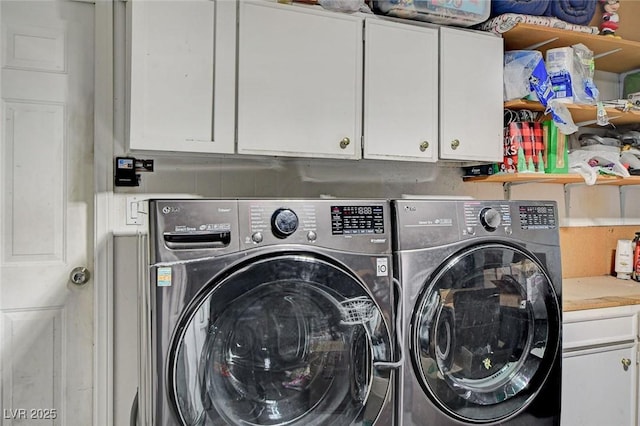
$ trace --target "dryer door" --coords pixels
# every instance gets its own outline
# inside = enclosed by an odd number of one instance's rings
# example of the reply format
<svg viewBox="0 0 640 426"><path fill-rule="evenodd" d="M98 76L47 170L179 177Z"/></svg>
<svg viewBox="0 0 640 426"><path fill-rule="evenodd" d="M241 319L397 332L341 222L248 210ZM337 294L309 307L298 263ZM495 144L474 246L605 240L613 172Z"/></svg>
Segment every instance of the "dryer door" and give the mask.
<svg viewBox="0 0 640 426"><path fill-rule="evenodd" d="M469 248L452 256L435 271L420 295L412 320L410 348L414 370L425 392L448 415L463 422L486 423L504 420L522 411L533 399L547 378L555 357L559 355L561 332L561 319L560 304L549 277L544 268L532 254L520 248L500 243L487 243Z"/></svg>
<svg viewBox="0 0 640 426"><path fill-rule="evenodd" d="M377 362L391 361L390 336L381 311L358 278L340 265L318 256L301 253L291 253L264 257L244 263L211 282L183 316L172 340L168 369L169 393L183 425L330 425L373 424L390 390L390 372L376 367Z"/></svg>

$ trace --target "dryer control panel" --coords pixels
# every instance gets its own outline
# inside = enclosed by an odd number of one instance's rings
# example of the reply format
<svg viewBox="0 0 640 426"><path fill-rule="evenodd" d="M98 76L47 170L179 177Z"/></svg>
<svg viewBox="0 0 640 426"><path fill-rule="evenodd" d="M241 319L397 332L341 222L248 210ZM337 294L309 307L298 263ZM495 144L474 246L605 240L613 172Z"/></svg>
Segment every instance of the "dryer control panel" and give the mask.
<svg viewBox="0 0 640 426"><path fill-rule="evenodd" d="M527 205L523 204L518 206L519 212L519 216L522 229L527 229L531 230L536 229L554 229L557 227L556 212L553 205Z"/></svg>

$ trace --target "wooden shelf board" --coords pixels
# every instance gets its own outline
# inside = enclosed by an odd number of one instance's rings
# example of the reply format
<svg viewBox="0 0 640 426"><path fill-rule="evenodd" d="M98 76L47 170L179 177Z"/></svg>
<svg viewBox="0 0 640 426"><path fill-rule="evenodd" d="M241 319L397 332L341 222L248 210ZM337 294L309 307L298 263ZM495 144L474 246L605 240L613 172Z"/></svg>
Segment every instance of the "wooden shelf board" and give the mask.
<svg viewBox="0 0 640 426"><path fill-rule="evenodd" d="M529 24L519 23L512 29L502 34L505 41L505 50L514 50L529 49L533 46L551 40L550 42L535 48L543 53L543 59L547 50L553 48L571 46L575 44L582 43L595 53L595 70L621 73L640 68L640 42L578 32ZM604 56L597 57L608 52L614 52Z"/></svg>
<svg viewBox="0 0 640 426"><path fill-rule="evenodd" d="M617 126L640 123L640 111L635 111L623 112L614 108L605 108L611 124ZM575 124L592 121L596 119L596 107L592 105L570 104L565 104L569 110L573 119ZM515 100L505 102L504 107L510 109L527 109L538 112L542 112L546 109L538 101ZM598 127L596 123L589 126Z"/></svg>
<svg viewBox="0 0 640 426"><path fill-rule="evenodd" d="M585 182L582 176L578 174L549 174L527 173L511 173L509 174L497 174L489 176L483 176L465 177L462 179L466 182L491 183L539 183L562 184L580 183L584 184ZM599 176L595 185L611 185L615 186L640 185L640 176L633 176L626 178L611 176Z"/></svg>

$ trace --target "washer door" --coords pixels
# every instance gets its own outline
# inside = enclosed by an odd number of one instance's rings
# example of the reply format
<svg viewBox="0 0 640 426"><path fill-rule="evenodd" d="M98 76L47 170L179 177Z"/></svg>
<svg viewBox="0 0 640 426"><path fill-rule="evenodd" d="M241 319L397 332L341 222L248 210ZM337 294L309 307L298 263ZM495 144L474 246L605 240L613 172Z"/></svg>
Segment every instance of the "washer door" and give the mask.
<svg viewBox="0 0 640 426"><path fill-rule="evenodd" d="M169 393L183 425L332 425L373 424L390 389L389 371L375 369L374 362L391 360L388 330L380 310L356 276L329 260L305 254L286 254L252 260L218 280L214 280L183 317L172 341L168 373Z"/></svg>
<svg viewBox="0 0 640 426"><path fill-rule="evenodd" d="M520 248L500 243L487 243L466 249L448 259L434 274L421 292L411 323L410 349L414 370L425 392L434 403L451 417L465 422L486 423L508 419L522 411L533 399L546 380L553 361L559 355L561 323L560 305L548 275L535 256Z"/></svg>

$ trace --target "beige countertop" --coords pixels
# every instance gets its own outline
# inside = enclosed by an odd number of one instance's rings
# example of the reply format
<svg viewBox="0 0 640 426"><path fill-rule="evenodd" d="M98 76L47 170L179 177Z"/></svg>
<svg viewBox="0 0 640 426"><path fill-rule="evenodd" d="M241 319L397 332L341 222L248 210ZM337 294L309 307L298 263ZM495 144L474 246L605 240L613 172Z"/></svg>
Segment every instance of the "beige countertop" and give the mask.
<svg viewBox="0 0 640 426"><path fill-rule="evenodd" d="M612 307L640 304L640 283L632 280L621 280L609 275L603 276L563 279L562 289L563 309L565 312L589 309Z"/></svg>

